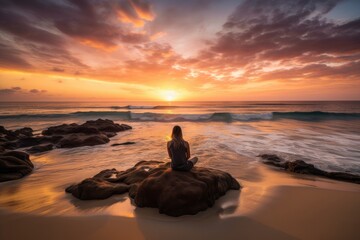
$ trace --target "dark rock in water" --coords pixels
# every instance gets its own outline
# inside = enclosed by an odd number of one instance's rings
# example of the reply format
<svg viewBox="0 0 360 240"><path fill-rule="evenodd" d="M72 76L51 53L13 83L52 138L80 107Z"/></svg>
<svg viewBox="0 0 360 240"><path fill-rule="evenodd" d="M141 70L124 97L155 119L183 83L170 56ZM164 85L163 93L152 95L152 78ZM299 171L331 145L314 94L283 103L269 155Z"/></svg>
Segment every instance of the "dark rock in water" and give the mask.
<svg viewBox="0 0 360 240"><path fill-rule="evenodd" d="M131 126L124 124L117 124L112 121L107 119L103 120L104 119L99 119L97 120L93 121L88 121L81 125L75 124L77 123L69 124L63 124L58 126L50 127L42 132L43 135L63 135L77 133L81 133L89 135L92 134L97 134L102 133L106 135L105 133L109 132L110 133L114 133L130 129L132 128Z"/></svg>
<svg viewBox="0 0 360 240"><path fill-rule="evenodd" d="M329 178L339 180L356 183L360 184L360 176L348 173L342 172L329 172L316 168L313 164L309 164L302 160L287 161L278 156L274 154L262 154L257 157L262 157L264 164L272 165L278 167L283 168L287 171L297 173L304 174L308 174L320 176Z"/></svg>
<svg viewBox="0 0 360 240"><path fill-rule="evenodd" d="M194 167L190 172L181 172L172 170L169 163L154 161L141 161L131 168L125 171L118 171L114 169L105 170L91 178L86 179L82 182L71 186L66 189L66 192L71 193L76 197L83 200L94 199L101 199L109 197L114 194L124 193L129 190L129 196L134 199L134 203L139 207L148 207L159 208L159 212L172 216L178 216L190 214L195 214L212 206L219 197L224 195L229 190L239 190L241 186L230 174L219 170L199 167Z"/></svg>
<svg viewBox="0 0 360 240"><path fill-rule="evenodd" d="M23 177L28 174L32 171L34 167L32 163L29 158L29 156L27 153L18 151L10 151L6 152L7 151L0 153L0 182L8 181L18 179Z"/></svg>
<svg viewBox="0 0 360 240"><path fill-rule="evenodd" d="M26 150L27 152L32 153L40 153L52 150L54 146L53 144L47 144L43 145L40 145L34 146Z"/></svg>
<svg viewBox="0 0 360 240"><path fill-rule="evenodd" d="M5 149L10 150L14 150L18 148L18 146L16 142L12 141L1 141L0 146L4 148Z"/></svg>
<svg viewBox="0 0 360 240"><path fill-rule="evenodd" d="M33 136L33 129L27 127L15 130L15 131L5 129L3 126L0 126L0 136L1 138L6 140L7 141L11 141L16 140L23 137L28 137Z"/></svg>
<svg viewBox="0 0 360 240"><path fill-rule="evenodd" d="M131 129L131 126L124 124L119 124L107 119L99 119L94 121L88 121L80 125L75 123L69 124L64 124L57 126L50 127L42 132L43 135L37 136L33 136L33 130L30 128L24 128L13 131L7 130L2 126L0 126L0 147L10 150L27 147L33 147L27 150L28 152L33 153L47 151L52 149L51 144L55 145L60 148L71 148L85 146L91 146L108 143L111 137L115 136L117 132Z"/></svg>
<svg viewBox="0 0 360 240"><path fill-rule="evenodd" d="M42 137L27 137L19 139L16 143L17 143L17 147L20 148L24 147L28 147L36 145L41 144Z"/></svg>
<svg viewBox="0 0 360 240"><path fill-rule="evenodd" d="M74 124L64 124L57 126L50 127L42 132L43 135L62 135L78 133L91 134L97 134L101 132L97 129L93 127L89 127L72 123Z"/></svg>
<svg viewBox="0 0 360 240"><path fill-rule="evenodd" d="M110 146L113 146L126 145L136 144L135 143L135 142L128 141L128 142L119 143L115 143Z"/></svg>
<svg viewBox="0 0 360 240"><path fill-rule="evenodd" d="M33 129L28 127L23 128L19 129L18 129L14 131L15 134L19 136L19 135L23 135L24 136L29 137L33 136Z"/></svg>
<svg viewBox="0 0 360 240"><path fill-rule="evenodd" d="M107 119L103 120L104 119L99 119L95 121L89 121L85 122L82 126L88 127L92 127L97 129L102 132L118 132L126 130L132 129L132 127L128 125L124 124L116 124L112 121Z"/></svg>
<svg viewBox="0 0 360 240"><path fill-rule="evenodd" d="M60 141L57 145L57 147L62 148L71 148L85 146L91 146L103 144L107 143L111 140L105 135L100 133L101 134L96 135L92 135L74 134L68 135L66 136L62 139Z"/></svg>
<svg viewBox="0 0 360 240"><path fill-rule="evenodd" d="M112 183L102 179L96 178L89 178L84 180L80 183L76 185L69 186L65 191L73 194L72 195L80 199L85 200L101 199L105 199L115 194L121 194L126 192L129 190L130 186L126 184L118 183Z"/></svg>

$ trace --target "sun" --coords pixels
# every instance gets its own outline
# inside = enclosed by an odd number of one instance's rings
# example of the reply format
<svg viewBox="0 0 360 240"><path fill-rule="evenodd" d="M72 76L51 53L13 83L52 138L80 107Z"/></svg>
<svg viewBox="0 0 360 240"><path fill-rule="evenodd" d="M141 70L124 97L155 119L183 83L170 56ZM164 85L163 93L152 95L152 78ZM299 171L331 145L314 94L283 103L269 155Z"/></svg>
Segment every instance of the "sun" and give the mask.
<svg viewBox="0 0 360 240"><path fill-rule="evenodd" d="M171 90L167 90L165 91L164 91L163 95L165 100L171 102L169 101L173 101L175 100L177 95L175 91Z"/></svg>

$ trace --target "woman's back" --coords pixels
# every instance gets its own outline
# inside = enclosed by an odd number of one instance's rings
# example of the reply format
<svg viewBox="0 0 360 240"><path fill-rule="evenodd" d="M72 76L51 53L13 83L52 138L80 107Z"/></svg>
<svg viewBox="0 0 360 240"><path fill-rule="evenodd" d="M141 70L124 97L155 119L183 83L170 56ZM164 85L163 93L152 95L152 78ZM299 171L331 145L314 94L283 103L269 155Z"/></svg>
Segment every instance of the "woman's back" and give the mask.
<svg viewBox="0 0 360 240"><path fill-rule="evenodd" d="M169 149L171 153L171 164L173 168L178 168L184 166L187 162L187 151L186 142L177 144L176 145L174 141L170 141L169 144Z"/></svg>

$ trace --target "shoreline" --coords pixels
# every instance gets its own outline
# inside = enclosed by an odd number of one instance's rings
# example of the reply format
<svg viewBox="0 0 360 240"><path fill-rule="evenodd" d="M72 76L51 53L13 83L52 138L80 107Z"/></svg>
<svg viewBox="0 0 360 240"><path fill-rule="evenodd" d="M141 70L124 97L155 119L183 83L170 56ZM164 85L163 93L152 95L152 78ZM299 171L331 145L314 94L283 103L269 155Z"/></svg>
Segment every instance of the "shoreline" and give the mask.
<svg viewBox="0 0 360 240"><path fill-rule="evenodd" d="M356 184L343 182L296 174L290 174L265 166L259 165L257 170L261 176L258 180L250 180L238 179L244 187L240 192L231 191L216 201L213 207L196 215L188 215L176 218L158 214L157 209L134 207L127 196L120 195L103 201L77 201L75 208L80 209L76 215L56 215L25 213L0 209L0 239L18 239L22 238L33 239L102 239L120 236L126 239L182 239L186 238L195 239L237 239L241 238L246 239L358 239L360 235L358 227L360 223L358 216L360 212L360 187ZM100 211L89 212L95 205L99 206Z"/></svg>

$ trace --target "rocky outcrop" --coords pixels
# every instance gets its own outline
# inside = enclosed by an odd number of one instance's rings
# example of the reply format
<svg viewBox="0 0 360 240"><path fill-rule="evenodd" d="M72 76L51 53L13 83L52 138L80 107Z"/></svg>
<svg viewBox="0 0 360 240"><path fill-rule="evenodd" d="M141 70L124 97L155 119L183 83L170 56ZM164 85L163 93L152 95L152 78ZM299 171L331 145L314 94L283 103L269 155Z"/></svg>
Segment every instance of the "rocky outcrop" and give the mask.
<svg viewBox="0 0 360 240"><path fill-rule="evenodd" d="M55 147L60 148L71 148L85 146L91 146L108 143L111 137L115 136L117 132L123 131L131 129L131 126L124 124L119 124L107 119L100 119L93 121L88 121L80 125L75 123L69 124L64 124L57 126L50 127L42 132L42 135L37 136L33 136L33 130L30 128L24 128L13 131L7 130L4 127L0 126L0 146L9 150L14 150L19 148L32 147L27 149L28 152L33 153L37 153L51 150Z"/></svg>
<svg viewBox="0 0 360 240"><path fill-rule="evenodd" d="M5 129L3 126L0 126L0 143L8 142L11 141L16 140L20 138L29 137L33 136L33 131L32 129L27 127L15 130L15 131Z"/></svg>
<svg viewBox="0 0 360 240"><path fill-rule="evenodd" d="M32 171L34 167L32 163L29 158L29 154L19 151L4 151L0 153L0 182L8 181L18 179L23 177L28 174Z"/></svg>
<svg viewBox="0 0 360 240"><path fill-rule="evenodd" d="M43 145L40 145L34 146L26 150L27 152L32 153L40 153L52 150L54 146L53 144L47 144Z"/></svg>
<svg viewBox="0 0 360 240"><path fill-rule="evenodd" d="M265 164L271 165L285 169L286 171L303 174L308 174L315 175L328 178L360 184L360 176L344 172L329 172L316 168L313 164L309 164L302 160L287 161L278 156L274 154L262 154L257 157L263 158L262 159Z"/></svg>
<svg viewBox="0 0 360 240"><path fill-rule="evenodd" d="M114 194L120 194L128 191L130 197L134 199L134 203L139 207L147 207L158 208L160 213L166 214L172 216L178 216L190 214L195 214L212 206L219 197L224 195L229 190L240 190L240 185L237 180L227 173L219 170L209 168L195 167L190 172L181 172L172 170L169 163L154 161L141 161L131 168L125 171L118 171L114 169L105 170L91 178L86 179L80 183L68 187L65 191L82 200L107 198Z"/></svg>

